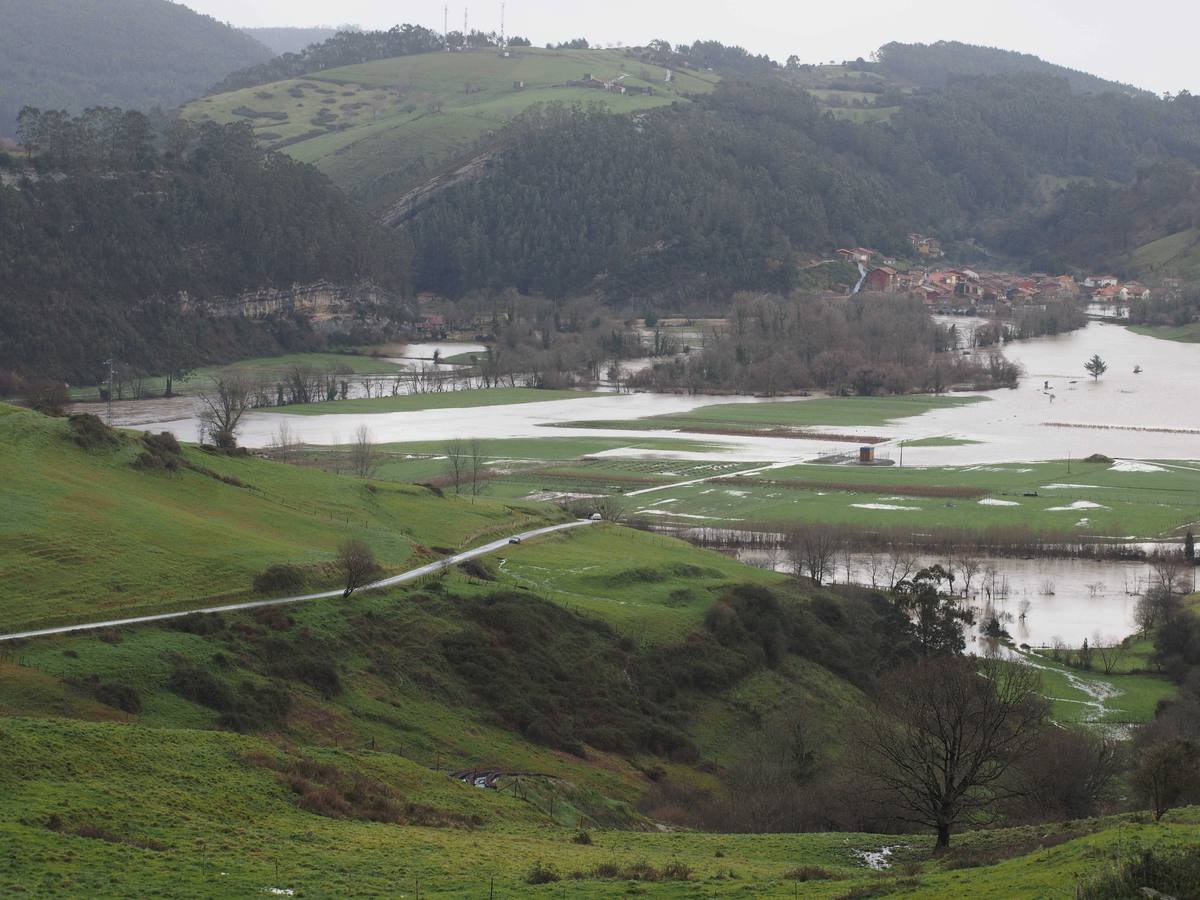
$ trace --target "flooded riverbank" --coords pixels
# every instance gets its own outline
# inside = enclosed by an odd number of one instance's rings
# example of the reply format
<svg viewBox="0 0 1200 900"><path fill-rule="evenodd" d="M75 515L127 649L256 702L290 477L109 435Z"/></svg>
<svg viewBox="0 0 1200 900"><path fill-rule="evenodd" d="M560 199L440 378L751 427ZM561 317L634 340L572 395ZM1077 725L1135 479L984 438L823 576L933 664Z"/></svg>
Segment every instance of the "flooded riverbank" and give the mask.
<svg viewBox="0 0 1200 900"><path fill-rule="evenodd" d="M978 558L967 598L980 619L992 608L1016 643L1050 647L1058 639L1073 647L1100 637L1121 639L1137 630L1133 619L1137 598L1150 581L1151 569L1147 563L1072 559L1036 559ZM884 554L854 553L836 563L836 582L887 588L892 565ZM759 567L790 572L790 565L783 553L749 549L736 552L737 559ZM916 568L947 562L929 554L915 558ZM960 575L956 588L961 595L964 581Z"/></svg>

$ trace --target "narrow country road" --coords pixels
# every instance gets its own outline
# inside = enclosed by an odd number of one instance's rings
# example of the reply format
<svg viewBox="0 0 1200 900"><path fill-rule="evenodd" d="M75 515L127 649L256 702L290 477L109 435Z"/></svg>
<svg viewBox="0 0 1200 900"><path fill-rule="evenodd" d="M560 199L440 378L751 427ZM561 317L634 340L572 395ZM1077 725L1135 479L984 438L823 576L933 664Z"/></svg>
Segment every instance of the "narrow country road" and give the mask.
<svg viewBox="0 0 1200 900"><path fill-rule="evenodd" d="M240 603L175 612L103 621L0 635L0 642L177 619L194 614L209 614L237 611L340 597L344 591L336 589L322 592L290 597ZM417 568L358 588L355 593L381 589L410 582L462 562L490 554L506 547L515 538L523 541L545 535L592 524L590 520L578 520L537 529L500 539Z"/></svg>

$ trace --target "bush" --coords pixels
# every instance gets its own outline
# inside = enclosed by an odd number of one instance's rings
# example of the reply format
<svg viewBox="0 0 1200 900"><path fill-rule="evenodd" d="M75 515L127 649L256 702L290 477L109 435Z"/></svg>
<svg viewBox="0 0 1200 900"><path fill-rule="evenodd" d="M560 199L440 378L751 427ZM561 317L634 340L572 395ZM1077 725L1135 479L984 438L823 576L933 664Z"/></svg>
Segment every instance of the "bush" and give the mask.
<svg viewBox="0 0 1200 900"><path fill-rule="evenodd" d="M813 865L808 865L795 868L783 874L785 879L803 882L819 880L832 880L840 877L835 873L822 867Z"/></svg>
<svg viewBox="0 0 1200 900"><path fill-rule="evenodd" d="M92 414L76 414L70 416L68 421L71 438L75 444L86 450L114 449L120 445L120 439L117 433L96 416Z"/></svg>
<svg viewBox="0 0 1200 900"><path fill-rule="evenodd" d="M175 630L200 636L212 635L223 630L225 626L223 618L219 613L192 613L169 621L169 627Z"/></svg>
<svg viewBox="0 0 1200 900"><path fill-rule="evenodd" d="M590 835L587 831L579 831L573 836L572 841L573 843L581 845L592 845L593 841Z"/></svg>
<svg viewBox="0 0 1200 900"><path fill-rule="evenodd" d="M66 384L62 382L48 379L36 379L28 382L26 386L26 402L31 409L49 416L61 416L64 408L69 401L69 394Z"/></svg>
<svg viewBox="0 0 1200 900"><path fill-rule="evenodd" d="M95 688L94 693L96 700L108 706L133 714L139 714L143 708L139 693L134 687L118 682L105 682L100 684Z"/></svg>
<svg viewBox="0 0 1200 900"><path fill-rule="evenodd" d="M270 566L253 579L253 589L255 593L266 594L286 593L301 589L304 585L305 581L303 573L298 566L287 564L276 564Z"/></svg>
<svg viewBox="0 0 1200 900"><path fill-rule="evenodd" d="M232 710L234 706L234 693L226 681L203 668L189 664L181 664L172 671L168 680L168 688L185 699L221 712Z"/></svg>
<svg viewBox="0 0 1200 900"><path fill-rule="evenodd" d="M529 872L526 876L525 882L530 885L538 885L551 883L560 881L561 879L557 869L552 865L544 864L539 860Z"/></svg>

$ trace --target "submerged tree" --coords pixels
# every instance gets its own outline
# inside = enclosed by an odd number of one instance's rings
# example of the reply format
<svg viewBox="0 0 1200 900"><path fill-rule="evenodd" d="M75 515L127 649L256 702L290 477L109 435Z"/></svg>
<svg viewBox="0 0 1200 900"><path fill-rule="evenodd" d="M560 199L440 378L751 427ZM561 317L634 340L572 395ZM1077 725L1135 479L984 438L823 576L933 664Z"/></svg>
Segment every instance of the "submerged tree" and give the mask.
<svg viewBox="0 0 1200 900"><path fill-rule="evenodd" d="M974 625L974 615L969 608L962 606L952 592L942 592L943 582L953 589L953 576L939 565L920 570L912 578L899 581L893 591L894 601L897 607L912 618L913 633L919 653L923 656L953 655L962 652L965 647L964 627Z"/></svg>
<svg viewBox="0 0 1200 900"><path fill-rule="evenodd" d="M1084 363L1085 370L1096 380L1107 371L1107 364L1098 354L1094 354L1091 358Z"/></svg>

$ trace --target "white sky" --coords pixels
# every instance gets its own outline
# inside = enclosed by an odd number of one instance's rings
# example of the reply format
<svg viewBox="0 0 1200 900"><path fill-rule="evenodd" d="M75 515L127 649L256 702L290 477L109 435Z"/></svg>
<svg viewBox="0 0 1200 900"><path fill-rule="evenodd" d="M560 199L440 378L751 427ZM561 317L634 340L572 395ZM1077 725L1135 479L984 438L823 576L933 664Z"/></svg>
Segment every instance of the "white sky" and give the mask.
<svg viewBox="0 0 1200 900"><path fill-rule="evenodd" d="M735 3L706 0L610 0L582 4L566 0L508 0L507 32L527 35L537 45L579 36L604 45L621 42L638 46L657 36L673 42L712 38L781 60L795 52L805 63L865 57L887 41L924 42L955 40L1028 52L1060 64L1160 92L1187 89L1200 94L1200 67L1196 62L1195 41L1200 28L1200 4L1192 0L936 0L860 0L852 3L806 0L745 0ZM333 25L352 22L371 29L407 22L442 30L443 3L436 0L341 0L333 5L324 0L185 0L187 6L238 26ZM500 1L475 2L470 3L470 26L484 31L499 30ZM451 29L461 28L464 0L450 2Z"/></svg>

